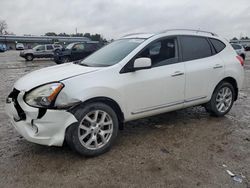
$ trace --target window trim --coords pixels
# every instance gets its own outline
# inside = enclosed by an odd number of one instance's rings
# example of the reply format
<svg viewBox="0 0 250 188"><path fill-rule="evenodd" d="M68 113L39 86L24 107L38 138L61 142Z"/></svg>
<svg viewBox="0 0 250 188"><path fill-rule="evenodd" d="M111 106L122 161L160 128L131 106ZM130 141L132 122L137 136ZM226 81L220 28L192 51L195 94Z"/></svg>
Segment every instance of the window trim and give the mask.
<svg viewBox="0 0 250 188"><path fill-rule="evenodd" d="M133 64L138 55L148 47L154 43L156 42L170 38L175 38L177 42L177 47L178 57L176 58L176 62L171 63L163 65L157 66L153 66L147 69L149 69L154 68L162 66L165 66L173 64L180 63L182 58L182 56L180 48L180 42L178 36L180 35L171 35L163 37L153 40L154 41L152 41L144 47L128 61L119 72L120 74L133 72L135 71L133 67Z"/></svg>
<svg viewBox="0 0 250 188"><path fill-rule="evenodd" d="M213 55L215 55L221 52L226 48L226 44L222 41L218 39L214 38L208 37L208 39L211 44L211 45L213 48L215 52L215 54ZM216 40L220 42L224 45L224 48L220 51L218 52L212 42L211 39Z"/></svg>

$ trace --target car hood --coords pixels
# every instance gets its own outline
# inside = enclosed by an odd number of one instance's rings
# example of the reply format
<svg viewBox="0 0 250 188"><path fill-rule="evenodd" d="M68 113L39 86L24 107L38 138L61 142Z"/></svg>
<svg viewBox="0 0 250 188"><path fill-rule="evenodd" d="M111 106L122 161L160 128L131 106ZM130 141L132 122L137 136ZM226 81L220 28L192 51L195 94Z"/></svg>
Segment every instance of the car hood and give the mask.
<svg viewBox="0 0 250 188"><path fill-rule="evenodd" d="M89 67L83 66L76 64L71 63L67 63L67 64L58 65L45 68L32 72L26 75L21 78L15 83L14 88L21 90L27 91L33 88L47 83L59 81L73 77L80 75L85 74L96 71L100 69L102 69L102 67Z"/></svg>
<svg viewBox="0 0 250 188"><path fill-rule="evenodd" d="M35 51L32 49L26 49L28 50L23 50L19 53L33 53Z"/></svg>

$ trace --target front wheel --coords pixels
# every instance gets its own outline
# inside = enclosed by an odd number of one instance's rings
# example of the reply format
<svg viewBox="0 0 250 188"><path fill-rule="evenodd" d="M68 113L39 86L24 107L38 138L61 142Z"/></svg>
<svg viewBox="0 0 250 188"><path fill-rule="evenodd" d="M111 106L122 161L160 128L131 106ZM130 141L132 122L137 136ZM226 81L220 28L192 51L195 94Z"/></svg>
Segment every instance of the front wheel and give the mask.
<svg viewBox="0 0 250 188"><path fill-rule="evenodd" d="M77 119L78 119L78 123L72 125L67 129L66 134L66 141L72 149L76 151L82 155L89 157L97 156L104 153L108 151L114 143L118 133L118 119L116 114L113 109L109 106L103 103L93 103L83 107L79 107L74 114Z"/></svg>
<svg viewBox="0 0 250 188"><path fill-rule="evenodd" d="M33 56L32 54L29 54L25 56L25 59L28 61L32 61L34 57Z"/></svg>
<svg viewBox="0 0 250 188"><path fill-rule="evenodd" d="M205 106L206 110L212 114L210 115L213 115L219 117L223 116L229 112L232 107L233 103L234 103L235 93L234 87L230 83L226 82L221 82L216 88L213 94L211 99Z"/></svg>
<svg viewBox="0 0 250 188"><path fill-rule="evenodd" d="M63 57L62 59L62 63L66 63L70 62L70 58L68 57Z"/></svg>

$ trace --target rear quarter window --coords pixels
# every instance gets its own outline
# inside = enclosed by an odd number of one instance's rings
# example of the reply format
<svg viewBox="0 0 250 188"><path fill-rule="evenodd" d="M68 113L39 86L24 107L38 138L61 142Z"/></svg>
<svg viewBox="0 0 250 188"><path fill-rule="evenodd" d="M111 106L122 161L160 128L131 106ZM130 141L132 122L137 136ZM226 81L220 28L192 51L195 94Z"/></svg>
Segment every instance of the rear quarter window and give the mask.
<svg viewBox="0 0 250 188"><path fill-rule="evenodd" d="M211 38L209 39L216 51L216 53L218 53L222 51L226 46L224 43L217 39L213 39Z"/></svg>

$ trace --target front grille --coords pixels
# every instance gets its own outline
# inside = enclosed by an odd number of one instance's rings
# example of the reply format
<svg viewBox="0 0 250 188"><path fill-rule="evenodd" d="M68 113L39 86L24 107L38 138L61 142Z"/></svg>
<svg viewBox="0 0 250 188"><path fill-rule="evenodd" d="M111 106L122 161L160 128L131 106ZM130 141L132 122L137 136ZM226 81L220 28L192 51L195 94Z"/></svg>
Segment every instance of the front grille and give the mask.
<svg viewBox="0 0 250 188"><path fill-rule="evenodd" d="M19 121L21 120L25 120L26 119L26 115L25 113L19 104L17 98L20 92L20 91L14 88L13 90L9 95L6 102L10 99L12 99L13 102L19 117L20 118Z"/></svg>

